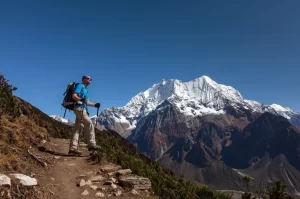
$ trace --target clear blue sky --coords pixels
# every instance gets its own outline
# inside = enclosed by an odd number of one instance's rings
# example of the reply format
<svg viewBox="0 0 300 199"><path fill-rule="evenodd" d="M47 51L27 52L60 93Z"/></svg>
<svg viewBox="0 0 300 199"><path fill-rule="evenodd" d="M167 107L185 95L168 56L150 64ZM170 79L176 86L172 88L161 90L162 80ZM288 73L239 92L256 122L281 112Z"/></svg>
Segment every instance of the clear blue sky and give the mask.
<svg viewBox="0 0 300 199"><path fill-rule="evenodd" d="M125 105L133 96L159 82L163 79L177 79L188 81L206 74L219 83L230 85L239 90L244 97L268 104L275 103L290 107L296 111L300 111L299 97L300 51L300 0L259 0L243 1L239 0L193 1L158 0L146 1L137 0L133 1L127 0L98 1L57 0L45 1L20 0L18 1L0 1L0 70L12 84L18 87L17 95L49 114L61 114L61 103L66 84L72 81L80 81L83 74L89 74L93 79L92 85L88 88L92 102L102 102L102 108ZM96 111L90 107L92 116ZM67 113L70 118L72 113Z"/></svg>

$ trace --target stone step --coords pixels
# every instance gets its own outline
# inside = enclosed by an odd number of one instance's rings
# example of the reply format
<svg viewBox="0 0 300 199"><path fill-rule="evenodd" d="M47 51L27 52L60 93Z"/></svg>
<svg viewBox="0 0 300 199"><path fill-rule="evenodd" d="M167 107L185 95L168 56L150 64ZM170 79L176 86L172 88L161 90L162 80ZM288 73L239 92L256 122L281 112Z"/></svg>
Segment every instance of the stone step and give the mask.
<svg viewBox="0 0 300 199"><path fill-rule="evenodd" d="M113 164L104 164L106 165L101 165L100 167L100 171L103 172L109 173L110 172L114 172L123 168L119 165Z"/></svg>
<svg viewBox="0 0 300 199"><path fill-rule="evenodd" d="M122 175L118 177L119 183L121 186L126 187L142 190L146 190L151 188L151 180L150 182L149 178L139 176L132 174L128 175Z"/></svg>

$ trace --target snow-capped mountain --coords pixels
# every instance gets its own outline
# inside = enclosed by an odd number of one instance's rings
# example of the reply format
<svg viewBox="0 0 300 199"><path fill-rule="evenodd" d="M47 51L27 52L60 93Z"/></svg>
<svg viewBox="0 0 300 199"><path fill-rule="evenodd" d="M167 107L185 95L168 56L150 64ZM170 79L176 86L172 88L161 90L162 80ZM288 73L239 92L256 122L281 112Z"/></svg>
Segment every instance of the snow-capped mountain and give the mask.
<svg viewBox="0 0 300 199"><path fill-rule="evenodd" d="M67 124L73 126L74 125L74 121L67 119L64 118L58 115L50 115L50 117L56 120L65 124Z"/></svg>
<svg viewBox="0 0 300 199"><path fill-rule="evenodd" d="M252 100L244 99L239 91L230 86L219 84L205 75L194 80L187 82L176 80L163 80L159 83L133 97L124 107L105 108L100 115L98 120L101 125L116 131L137 147L138 151L157 161L177 174L182 174L189 180L204 184L208 184L216 189L231 189L242 190L243 182L238 171L242 168L246 175L252 176L256 184L261 182L270 183L278 176L280 180L289 183L285 178L286 172L291 173L292 178L296 180L300 173L299 149L300 130L290 123L300 126L300 115L289 108L276 104L266 105ZM299 181L288 187L290 192L297 191L294 187L299 187ZM265 165L255 167L252 165ZM262 176L261 173L269 173Z"/></svg>
<svg viewBox="0 0 300 199"><path fill-rule="evenodd" d="M292 124L300 125L300 114L295 112L289 108L277 104L267 105L251 100L244 99L239 91L230 86L223 85L217 83L207 76L201 76L201 77L188 82L184 82L175 79L163 80L159 83L154 85L150 88L143 92L141 92L135 96L123 107L116 107L104 109L100 115L99 119L99 123L103 125L107 128L113 128L126 138L134 128L135 129L137 122L142 118L146 116L165 100L177 106L183 114L189 117L201 116L211 114L217 115L226 113L225 107L230 106L237 108L242 108L251 110L258 113L270 112L274 114L280 115L288 119Z"/></svg>

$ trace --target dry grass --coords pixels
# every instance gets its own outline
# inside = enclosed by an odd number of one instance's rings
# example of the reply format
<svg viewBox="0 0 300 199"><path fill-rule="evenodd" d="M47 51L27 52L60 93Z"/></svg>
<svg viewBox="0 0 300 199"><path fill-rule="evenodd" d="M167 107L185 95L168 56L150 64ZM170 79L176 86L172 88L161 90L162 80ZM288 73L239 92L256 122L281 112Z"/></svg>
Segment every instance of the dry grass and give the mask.
<svg viewBox="0 0 300 199"><path fill-rule="evenodd" d="M43 139L45 139L47 135L47 131L45 128L41 127L36 124L26 116L18 117L14 119L13 119L6 115L2 115L0 119L3 126L2 126L0 134L0 142L1 146L5 146L8 145L12 147L17 147L22 149L27 148L31 145L37 143L38 143Z"/></svg>
<svg viewBox="0 0 300 199"><path fill-rule="evenodd" d="M38 125L32 120L29 117L25 116L16 117L14 118L8 115L2 115L0 118L1 125L0 130L0 170L5 173L5 171L14 171L25 172L30 166L33 161L27 153L27 149L40 143L43 139L47 139L48 134L46 129Z"/></svg>

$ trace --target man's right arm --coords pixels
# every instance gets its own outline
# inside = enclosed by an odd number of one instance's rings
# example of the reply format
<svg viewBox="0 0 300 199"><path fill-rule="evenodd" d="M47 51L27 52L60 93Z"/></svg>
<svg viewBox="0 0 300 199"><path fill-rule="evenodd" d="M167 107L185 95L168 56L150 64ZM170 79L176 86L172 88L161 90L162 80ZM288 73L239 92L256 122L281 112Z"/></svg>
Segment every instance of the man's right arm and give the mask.
<svg viewBox="0 0 300 199"><path fill-rule="evenodd" d="M79 98L78 96L78 92L79 94L82 88L82 84L78 84L75 88L74 91L72 95L72 97L76 102L81 100L80 96Z"/></svg>
<svg viewBox="0 0 300 199"><path fill-rule="evenodd" d="M73 93L72 98L77 102L78 100L79 102L81 98L79 98L77 93Z"/></svg>

